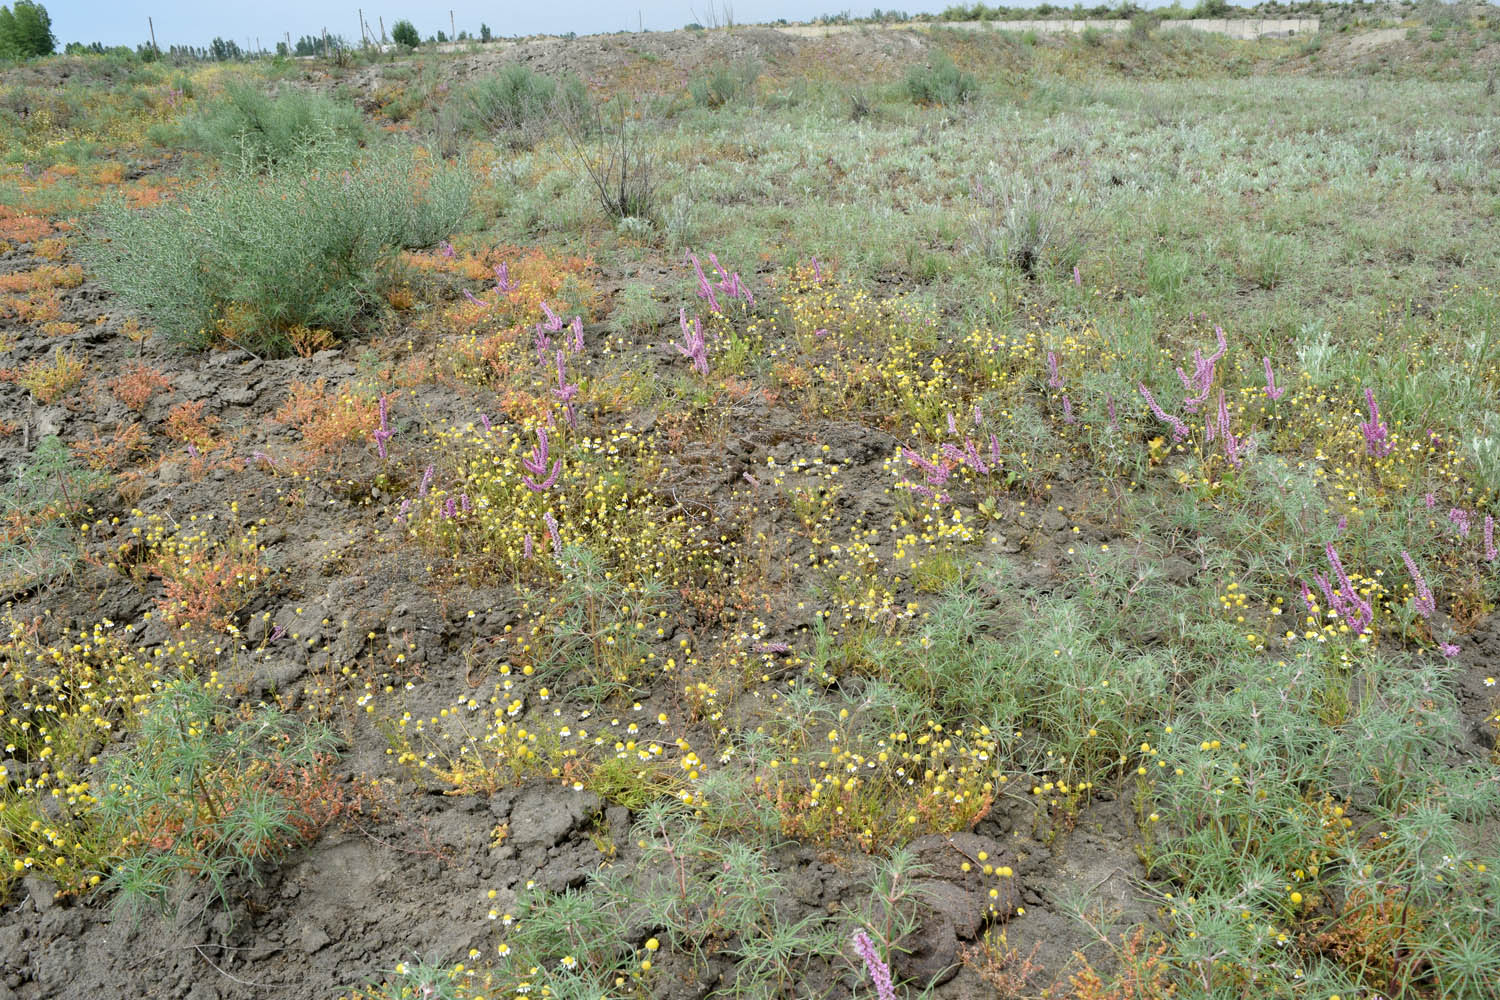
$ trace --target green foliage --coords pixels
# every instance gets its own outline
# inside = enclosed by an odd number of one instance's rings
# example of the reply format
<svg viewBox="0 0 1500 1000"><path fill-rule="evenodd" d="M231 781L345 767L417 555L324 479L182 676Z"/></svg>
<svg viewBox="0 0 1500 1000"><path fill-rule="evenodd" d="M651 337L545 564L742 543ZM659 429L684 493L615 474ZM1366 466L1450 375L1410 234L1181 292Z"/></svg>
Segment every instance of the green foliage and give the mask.
<svg viewBox="0 0 1500 1000"><path fill-rule="evenodd" d="M391 30L392 41L397 45L407 49L413 49L419 46L421 42L420 35L410 20L401 19L396 21Z"/></svg>
<svg viewBox="0 0 1500 1000"><path fill-rule="evenodd" d="M443 110L444 130L484 134L504 138L514 149L526 148L533 144L544 128L562 116L576 117L586 105L586 90L580 79L570 75L559 81L520 65L510 65L498 73L477 80L460 90Z"/></svg>
<svg viewBox="0 0 1500 1000"><path fill-rule="evenodd" d="M977 205L970 217L971 249L987 262L1010 265L1029 277L1048 271L1067 274L1086 252L1091 228L1088 203L1084 198L1062 191L1044 179L1016 178L991 175L985 183L976 183Z"/></svg>
<svg viewBox="0 0 1500 1000"><path fill-rule="evenodd" d="M21 466L11 483L0 489L0 520L17 527L0 541L0 592L12 592L19 588L52 581L70 570L79 556L79 540L72 518L81 512L83 504L108 481L106 476L81 467L55 434L39 441L30 461Z"/></svg>
<svg viewBox="0 0 1500 1000"><path fill-rule="evenodd" d="M180 680L161 690L143 719L138 739L130 748L110 758L104 767L104 792L97 805L101 821L121 832L130 849L102 886L119 891L121 905L166 904L181 879L207 885L216 898L227 903L230 878L252 877L297 839L298 823L311 819L281 780L316 769L335 744L330 732L265 705L238 713L224 697L194 681Z"/></svg>
<svg viewBox="0 0 1500 1000"><path fill-rule="evenodd" d="M31 0L16 0L14 7L0 6L0 59L22 60L54 53L57 40L52 32L50 16L44 6Z"/></svg>
<svg viewBox="0 0 1500 1000"><path fill-rule="evenodd" d="M626 689L647 679L641 675L649 649L641 636L662 605L664 593L660 585L651 580L630 589L614 576L596 554L581 545L565 545L559 558L562 575L551 599L552 608L544 636L540 637L536 656L541 675L548 678L568 677L583 684L573 692L576 696L601 700L614 691Z"/></svg>
<svg viewBox="0 0 1500 1000"><path fill-rule="evenodd" d="M463 166L434 166L407 148L392 148L370 155L353 169L272 170L263 177L230 176L213 180L175 201L137 213L118 200L107 202L98 213L86 255L104 283L179 346L199 350L221 336L255 351L282 354L289 350L288 332L297 326L348 334L379 308L390 266L401 249L433 246L453 230L467 211L471 182Z"/></svg>
<svg viewBox="0 0 1500 1000"><path fill-rule="evenodd" d="M338 154L348 157L364 138L365 128L359 112L352 104L338 103L323 95L291 89L273 98L245 82L226 85L224 98L184 123L189 144L224 161L238 164L249 170L263 172L283 163Z"/></svg>
<svg viewBox="0 0 1500 1000"><path fill-rule="evenodd" d="M711 69L706 73L690 82L689 91L695 103L700 106L714 108L737 102L753 96L755 84L760 74L760 67L755 61L746 59L732 65L722 64Z"/></svg>
<svg viewBox="0 0 1500 1000"><path fill-rule="evenodd" d="M639 282L631 282L621 289L620 298L612 317L614 326L623 332L636 333L648 333L654 331L670 319L671 313L665 302L658 298L652 286Z"/></svg>
<svg viewBox="0 0 1500 1000"><path fill-rule="evenodd" d="M940 51L935 54L926 66L912 66L908 71L906 82L908 94L914 103L928 105L955 106L969 101L977 94L978 86L977 81L973 75L960 70L948 54Z"/></svg>

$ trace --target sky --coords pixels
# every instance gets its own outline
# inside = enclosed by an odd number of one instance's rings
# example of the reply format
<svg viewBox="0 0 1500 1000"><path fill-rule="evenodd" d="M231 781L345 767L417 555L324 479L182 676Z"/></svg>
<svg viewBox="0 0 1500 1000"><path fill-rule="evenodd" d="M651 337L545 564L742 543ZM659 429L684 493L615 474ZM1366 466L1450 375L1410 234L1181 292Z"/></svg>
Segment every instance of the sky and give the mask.
<svg viewBox="0 0 1500 1000"><path fill-rule="evenodd" d="M354 42L360 37L356 9L364 2L364 18L378 34L378 17L383 17L387 33L397 18L412 19L423 38L450 31L448 9L452 9L457 30L477 35L481 23L487 23L496 36L575 33L587 34L634 30L642 23L647 30L675 30L690 22L709 23L707 0L624 0L551 0L545 3L505 3L452 0L441 6L409 1L385 6L390 0L270 0L216 4L195 0L41 0L50 15L60 45L75 41L135 45L148 39L148 16L154 20L157 44L163 48L176 44L203 46L217 35L254 49L257 37L267 50L288 32L294 40L302 35L339 34ZM840 0L713 0L721 22L726 1L736 22L807 21L827 13L849 12L863 17L875 6L850 6ZM915 13L941 11L957 0L890 0L881 7Z"/></svg>

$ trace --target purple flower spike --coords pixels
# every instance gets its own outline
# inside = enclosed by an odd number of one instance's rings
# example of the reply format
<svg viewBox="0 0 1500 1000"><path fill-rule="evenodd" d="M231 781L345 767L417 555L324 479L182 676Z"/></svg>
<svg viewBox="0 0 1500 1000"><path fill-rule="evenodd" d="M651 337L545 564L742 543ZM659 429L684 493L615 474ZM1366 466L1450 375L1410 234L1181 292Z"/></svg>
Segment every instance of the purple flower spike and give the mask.
<svg viewBox="0 0 1500 1000"><path fill-rule="evenodd" d="M561 471L562 462L560 458L552 461L549 472L549 444L547 432L543 426L537 429L538 442L528 456L522 456L521 463L525 473L521 477L523 484L533 492L541 492L551 488L555 483Z"/></svg>
<svg viewBox="0 0 1500 1000"><path fill-rule="evenodd" d="M434 467L429 464L424 471L419 487L419 497L424 498L426 497L434 475Z"/></svg>
<svg viewBox="0 0 1500 1000"><path fill-rule="evenodd" d="M683 343L674 345L679 353L691 360L695 369L705 377L709 372L706 353L707 349L702 330L701 323L696 316L690 328L686 319L685 310L680 310L680 324L683 331Z"/></svg>
<svg viewBox="0 0 1500 1000"><path fill-rule="evenodd" d="M1055 352L1048 350L1047 357L1047 363L1049 375L1048 386L1054 389L1060 390L1064 388L1064 382L1060 374L1059 365Z"/></svg>
<svg viewBox="0 0 1500 1000"><path fill-rule="evenodd" d="M1073 279L1075 287L1081 287L1082 284L1081 273L1079 266L1075 264L1073 271Z"/></svg>
<svg viewBox="0 0 1500 1000"><path fill-rule="evenodd" d="M1065 393L1062 398L1063 418L1065 423L1071 425L1077 422L1074 416L1072 403L1070 397Z"/></svg>
<svg viewBox="0 0 1500 1000"><path fill-rule="evenodd" d="M1467 538L1471 529L1471 522L1469 512L1461 508L1451 508L1447 516L1449 521L1456 527L1461 538Z"/></svg>
<svg viewBox="0 0 1500 1000"><path fill-rule="evenodd" d="M553 311L545 301L541 301L539 304L546 317L546 321L544 325L547 332L560 332L564 326L563 321L559 315Z"/></svg>
<svg viewBox="0 0 1500 1000"><path fill-rule="evenodd" d="M547 511L544 515L544 520L550 537L553 544L554 555L560 556L562 551L562 542L560 536L558 523L551 511Z"/></svg>
<svg viewBox="0 0 1500 1000"><path fill-rule="evenodd" d="M523 559L530 560L533 556L534 549L532 536L530 532L527 532L524 537L523 544Z"/></svg>
<svg viewBox="0 0 1500 1000"><path fill-rule="evenodd" d="M394 436L394 432L390 430L388 423L388 405L386 396L382 395L379 400L379 425L373 435L379 456L383 460L387 458L387 452L386 443Z"/></svg>
<svg viewBox="0 0 1500 1000"><path fill-rule="evenodd" d="M1439 645L1439 649L1444 658L1451 659L1456 658L1460 652L1460 647L1456 644L1444 642Z"/></svg>
<svg viewBox="0 0 1500 1000"><path fill-rule="evenodd" d="M571 384L567 382L565 368L566 355L564 351L557 350L555 356L558 387L553 390L553 395L562 403L569 403L576 395L579 388L577 384Z"/></svg>
<svg viewBox="0 0 1500 1000"><path fill-rule="evenodd" d="M1369 416L1368 421L1361 421L1359 425L1365 439L1367 454L1373 457L1380 458L1389 455L1394 447L1389 438L1389 429L1386 423L1381 420L1379 410L1372 390L1366 387L1365 395Z"/></svg>
<svg viewBox="0 0 1500 1000"><path fill-rule="evenodd" d="M584 347L584 342L583 327L581 316L575 316L571 323L571 330L572 336L570 348L575 353L583 352Z"/></svg>
<svg viewBox="0 0 1500 1000"><path fill-rule="evenodd" d="M1483 529L1484 559L1489 562L1494 562L1500 552L1497 548L1494 538L1494 531L1495 521L1493 516L1486 514Z"/></svg>
<svg viewBox="0 0 1500 1000"><path fill-rule="evenodd" d="M822 278L822 271L818 259L814 256L812 259L812 264L814 275L814 282L817 284L821 284Z"/></svg>
<svg viewBox="0 0 1500 1000"><path fill-rule="evenodd" d="M686 259L692 265L698 285L698 296L708 302L710 311L715 313L722 312L713 287L707 278L696 255L688 251Z"/></svg>
<svg viewBox="0 0 1500 1000"><path fill-rule="evenodd" d="M495 288L497 292L504 294L514 291L517 287L517 282L510 279L507 264L503 262L494 269L497 281Z"/></svg>
<svg viewBox="0 0 1500 1000"><path fill-rule="evenodd" d="M1340 586L1340 591L1334 592L1330 591L1325 583L1319 583L1324 587L1325 595L1329 597L1331 606L1340 612L1351 629L1361 633L1373 620L1373 610L1370 604L1362 599L1346 573L1334 546L1330 542L1324 549Z"/></svg>
<svg viewBox="0 0 1500 1000"><path fill-rule="evenodd" d="M1279 400L1285 394L1285 389L1276 386L1270 358L1268 356L1263 358L1266 381L1265 391L1268 398L1274 402Z"/></svg>
<svg viewBox="0 0 1500 1000"><path fill-rule="evenodd" d="M467 289L463 289L462 292L469 302L481 308L488 308L490 304L474 295Z"/></svg>
<svg viewBox="0 0 1500 1000"><path fill-rule="evenodd" d="M492 423L488 417L483 411L479 414L481 422L485 429L486 433L492 433L493 429Z"/></svg>
<svg viewBox="0 0 1500 1000"><path fill-rule="evenodd" d="M451 243L445 240L440 247L440 252L445 259L453 259L455 256L455 250Z"/></svg>
<svg viewBox="0 0 1500 1000"><path fill-rule="evenodd" d="M865 931L859 930L853 937L853 943L865 966L867 972L875 986L878 1000L895 1000L895 993L889 967L878 955L874 942Z"/></svg>
<svg viewBox="0 0 1500 1000"><path fill-rule="evenodd" d="M1408 552L1403 549L1401 556L1412 579L1416 592L1413 603L1416 610L1424 618L1430 617L1436 610L1434 597L1420 570Z"/></svg>
<svg viewBox="0 0 1500 1000"><path fill-rule="evenodd" d="M1190 432L1186 424L1176 416L1166 413L1158 404L1149 389L1141 382L1138 386L1138 390L1145 400L1153 415L1160 421L1169 425L1172 430L1174 444L1188 438Z"/></svg>

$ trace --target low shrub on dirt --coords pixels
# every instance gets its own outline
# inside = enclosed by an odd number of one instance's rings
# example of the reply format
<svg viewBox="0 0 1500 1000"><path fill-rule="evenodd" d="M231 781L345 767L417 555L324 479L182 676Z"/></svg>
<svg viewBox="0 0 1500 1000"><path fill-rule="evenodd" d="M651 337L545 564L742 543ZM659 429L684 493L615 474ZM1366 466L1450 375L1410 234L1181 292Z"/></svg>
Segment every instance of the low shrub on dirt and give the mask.
<svg viewBox="0 0 1500 1000"><path fill-rule="evenodd" d="M531 146L549 124L560 115L575 114L586 106L586 90L581 80L574 76L555 79L520 65L512 65L495 74L477 80L460 90L442 111L442 122L449 129L501 138L516 149Z"/></svg>
<svg viewBox="0 0 1500 1000"><path fill-rule="evenodd" d="M365 127L357 106L338 103L323 95L291 90L274 97L242 82L226 85L224 97L184 123L186 144L250 171L264 171L313 152L351 151L364 139Z"/></svg>
<svg viewBox="0 0 1500 1000"><path fill-rule="evenodd" d="M938 52L926 66L913 66L908 72L906 83L908 92L913 102L920 104L950 106L964 103L972 99L977 93L977 82L974 76L959 69L946 53Z"/></svg>
<svg viewBox="0 0 1500 1000"><path fill-rule="evenodd" d="M109 759L98 809L104 824L124 830L125 857L116 864L107 884L119 888L124 903L164 902L181 877L208 882L219 898L227 898L227 880L236 875L254 876L257 868L314 829L316 819L293 794L301 781L298 775L318 770L334 743L328 731L267 706L237 713L223 696L195 682L178 681L163 689L143 719L140 738L130 749Z"/></svg>
<svg viewBox="0 0 1500 1000"><path fill-rule="evenodd" d="M432 246L456 226L469 207L470 185L463 168L436 165L414 150L392 149L371 155L352 170L271 171L263 177L214 179L180 199L137 212L118 199L105 204L96 217L95 237L84 251L104 283L181 348L200 349L222 339L256 352L283 355L293 350L292 331L301 326L346 336L380 307L391 264L401 250Z"/></svg>
<svg viewBox="0 0 1500 1000"><path fill-rule="evenodd" d="M689 84L689 91L695 103L704 107L719 107L745 99L753 95L755 84L760 74L760 67L751 59L734 64L723 64L712 68Z"/></svg>

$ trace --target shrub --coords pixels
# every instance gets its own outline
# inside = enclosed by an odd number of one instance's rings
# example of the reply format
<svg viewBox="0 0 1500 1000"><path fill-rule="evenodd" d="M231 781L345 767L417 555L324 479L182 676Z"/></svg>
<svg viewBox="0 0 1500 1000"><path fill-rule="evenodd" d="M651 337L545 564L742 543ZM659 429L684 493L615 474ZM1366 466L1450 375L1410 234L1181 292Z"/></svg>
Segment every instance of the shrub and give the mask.
<svg viewBox="0 0 1500 1000"><path fill-rule="evenodd" d="M72 522L91 496L107 483L107 477L78 465L56 435L40 439L31 460L22 465L0 492L0 523L7 527L0 531L0 591L13 594L17 589L51 581L71 570L79 555L79 537Z"/></svg>
<svg viewBox="0 0 1500 1000"><path fill-rule="evenodd" d="M1047 182L992 177L993 188L976 183L978 207L970 217L972 250L989 262L1009 264L1028 276L1034 276L1041 269L1070 270L1082 256L1088 241L1087 203L1081 197L1061 192Z"/></svg>
<svg viewBox="0 0 1500 1000"><path fill-rule="evenodd" d="M560 115L574 115L585 106L586 90L578 77L568 76L559 81L520 65L511 65L498 73L478 80L463 89L444 110L445 125L449 128L502 136L515 148L524 148L531 145L543 127Z"/></svg>
<svg viewBox="0 0 1500 1000"><path fill-rule="evenodd" d="M745 60L734 65L721 65L689 83L689 91L695 103L705 107L719 107L741 100L752 94L755 83L760 74L760 67L752 60Z"/></svg>
<svg viewBox="0 0 1500 1000"><path fill-rule="evenodd" d="M265 705L238 717L225 698L194 682L181 679L164 688L144 718L134 746L108 760L98 810L104 823L122 831L126 853L103 887L119 890L122 904L165 903L176 882L184 877L206 882L218 899L227 900L229 878L256 875L258 867L316 830L316 818L294 796L305 775L319 771L335 743L329 732Z"/></svg>
<svg viewBox="0 0 1500 1000"><path fill-rule="evenodd" d="M946 53L938 52L927 66L914 66L908 71L907 82L908 92L914 102L920 104L950 106L964 103L973 98L977 91L977 82L971 74L961 71Z"/></svg>
<svg viewBox="0 0 1500 1000"><path fill-rule="evenodd" d="M640 136L640 132L627 126L627 109L621 104L617 116L607 120L603 110L592 109L569 120L567 136L590 181L601 207L607 215L617 220L632 217L646 219L653 215L656 196L656 158Z"/></svg>
<svg viewBox="0 0 1500 1000"><path fill-rule="evenodd" d="M391 31L392 41L397 45L407 49L414 49L420 45L420 35L410 20L402 19L395 22Z"/></svg>
<svg viewBox="0 0 1500 1000"><path fill-rule="evenodd" d="M264 171L294 158L319 155L333 148L350 152L364 138L364 126L358 110L351 105L341 105L322 95L292 90L273 98L245 84L231 84L225 88L225 98L186 123L187 140L193 146L229 162L238 159L247 170Z"/></svg>
<svg viewBox="0 0 1500 1000"><path fill-rule="evenodd" d="M181 199L136 212L119 199L104 203L84 253L105 284L181 347L198 350L221 338L252 350L285 355L293 346L289 332L299 327L349 334L380 305L390 266L400 250L434 246L458 224L468 207L471 183L463 167L431 167L411 150L386 150L351 170L273 171L261 178L230 177L211 181Z"/></svg>

